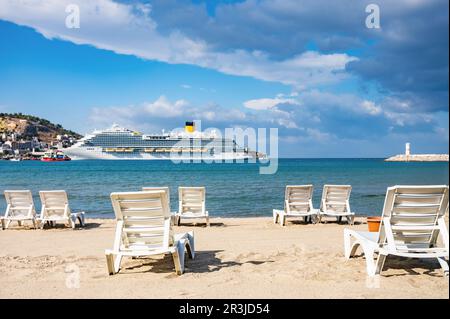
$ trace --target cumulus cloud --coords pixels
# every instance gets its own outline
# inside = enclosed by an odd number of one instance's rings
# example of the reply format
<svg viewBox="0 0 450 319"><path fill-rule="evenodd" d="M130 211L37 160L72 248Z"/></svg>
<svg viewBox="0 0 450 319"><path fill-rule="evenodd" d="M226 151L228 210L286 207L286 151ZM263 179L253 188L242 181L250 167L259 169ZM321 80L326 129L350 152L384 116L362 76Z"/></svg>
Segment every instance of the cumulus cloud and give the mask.
<svg viewBox="0 0 450 319"><path fill-rule="evenodd" d="M374 42L367 46L367 55L357 61L352 61L348 66L348 70L358 75L367 81L372 81L378 84L382 93L387 93L402 104L408 104L408 112L427 112L448 111L449 105L448 85L449 35L449 20L448 16L449 4L448 0L416 1L381 1L376 3L380 6L382 21L382 30L371 37Z"/></svg>
<svg viewBox="0 0 450 319"><path fill-rule="evenodd" d="M378 84L381 92L410 104L410 112L434 112L448 109L448 0L417 1L401 0L395 2L384 0L378 1L382 17L381 31L364 28L365 6L372 1L352 1L305 0L300 3L295 0L248 0L236 3L220 3L215 6L214 16L209 16L204 5L184 0L154 0L149 4L143 4L136 1L123 3L112 0L79 0L81 19L81 29L67 29L64 24L66 15L65 8L71 0L53 0L31 1L5 0L0 3L0 19L31 27L50 39L57 38L80 44L86 44L124 54L130 54L146 59L174 63L185 63L213 69L232 75L248 76L267 81L277 81L302 90L320 85L338 83L353 74L360 76L362 82L371 81ZM358 57L348 53L357 50Z"/></svg>
<svg viewBox="0 0 450 319"><path fill-rule="evenodd" d="M270 109L279 104L285 103L292 104L297 104L296 100L291 98L290 99L275 97L277 98L265 98L249 100L244 102L244 106L247 108L257 110L266 110Z"/></svg>
<svg viewBox="0 0 450 319"><path fill-rule="evenodd" d="M251 119L244 113L236 109L227 109L214 104L209 104L201 106L195 106L183 99L172 101L165 96L161 96L153 102L145 102L139 105L102 107L96 107L91 110L90 119L91 126L97 126L107 127L114 123L149 132L155 132L163 129L167 130L183 126L185 121L190 120L202 120L210 126L224 128L231 122L248 124Z"/></svg>
<svg viewBox="0 0 450 319"><path fill-rule="evenodd" d="M442 125L439 120L443 115L423 112L412 113L400 108L392 106L392 98L384 98L377 102L362 98L353 94L337 94L316 90L308 90L288 99L284 99L280 97L250 100L243 103L246 107L273 119L275 123L285 123L279 125L286 129L296 128L304 131L298 135L300 139L304 133L318 141L328 140L332 137L344 139L349 138L378 137L398 132L432 132L434 128ZM291 134L288 130L284 130L287 136ZM287 121L291 124L286 125Z"/></svg>
<svg viewBox="0 0 450 319"><path fill-rule="evenodd" d="M365 100L360 103L361 108L370 115L377 115L381 113L382 113L382 111L381 107L376 105L374 102L366 100Z"/></svg>
<svg viewBox="0 0 450 319"><path fill-rule="evenodd" d="M274 59L266 52L253 49L229 49L225 51L218 50L206 41L198 37L189 37L177 28L161 33L158 28L158 22L152 18L154 7L138 3L119 3L112 0L79 0L81 28L71 29L65 27L66 6L74 1L68 0L53 0L31 1L5 0L0 3L0 19L31 27L49 39L57 38L80 44L86 44L123 54L134 55L141 58L171 63L193 64L202 67L214 69L227 74L242 76L248 76L267 81L275 81L299 87L337 82L349 76L345 72L346 64L358 59L345 53L322 54L314 51L307 51L282 59Z"/></svg>
<svg viewBox="0 0 450 319"><path fill-rule="evenodd" d="M408 113L400 112L385 105L386 101L382 101L378 103L349 94L334 94L317 90L302 91L297 97L283 98L277 97L246 101L244 109L231 108L217 104L194 105L188 101L183 99L172 101L163 95L152 102L147 102L137 105L118 107L98 107L93 109L90 117L91 123L95 126L109 126L114 122L147 132L153 132L182 127L185 120L201 120L204 129L211 127L222 129L229 127L263 127L267 128L278 127L281 140L291 144L295 141L301 142L309 139L318 143L336 143L340 141L359 139L378 139L392 134L433 133L437 135L449 128L439 120L442 114L416 113Z"/></svg>
<svg viewBox="0 0 450 319"><path fill-rule="evenodd" d="M220 50L238 49L246 51L253 50L264 52L278 59L290 59L311 46L322 53L331 54L338 52L358 52L359 59L351 61L346 65L346 70L359 76L363 84L376 84L381 94L391 96L410 104L410 112L425 112L448 111L449 101L448 93L449 29L448 11L450 3L446 0L417 1L413 0L380 0L375 3L380 7L381 21L381 30L367 29L364 24L366 16L365 7L374 1L368 0L359 1L349 0L334 1L324 0L250 0L229 4L217 4L213 18L207 15L203 6L182 0L156 0L152 2L154 10L154 17L160 30L182 29L189 37L202 39Z"/></svg>

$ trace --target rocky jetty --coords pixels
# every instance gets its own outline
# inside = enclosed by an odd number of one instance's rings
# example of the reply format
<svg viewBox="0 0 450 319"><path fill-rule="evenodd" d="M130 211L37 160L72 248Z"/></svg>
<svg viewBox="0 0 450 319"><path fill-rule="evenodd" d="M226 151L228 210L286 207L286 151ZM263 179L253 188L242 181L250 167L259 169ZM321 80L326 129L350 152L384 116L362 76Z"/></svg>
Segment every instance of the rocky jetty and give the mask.
<svg viewBox="0 0 450 319"><path fill-rule="evenodd" d="M447 154L417 154L409 155L401 154L385 159L385 161L394 162L448 162L449 160L449 155Z"/></svg>

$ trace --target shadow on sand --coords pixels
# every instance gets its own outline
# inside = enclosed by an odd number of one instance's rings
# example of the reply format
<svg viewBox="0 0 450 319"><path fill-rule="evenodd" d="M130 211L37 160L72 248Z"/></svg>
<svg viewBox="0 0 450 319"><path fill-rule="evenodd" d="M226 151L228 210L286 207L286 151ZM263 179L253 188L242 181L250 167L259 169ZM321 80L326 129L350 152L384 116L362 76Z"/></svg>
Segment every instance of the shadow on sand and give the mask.
<svg viewBox="0 0 450 319"><path fill-rule="evenodd" d="M209 251L200 251L196 252L195 259L189 259L186 255L185 264L186 273L208 273L218 271L224 268L239 266L246 264L260 265L261 264L275 262L271 260L259 261L258 260L241 262L233 261L223 261L217 256L223 250L213 250ZM142 272L169 273L174 273L174 266L172 256L168 254L161 259L139 258L135 259L135 261L139 260L141 264L129 266L123 268L124 271L137 270L142 269ZM150 267L150 270L145 268Z"/></svg>

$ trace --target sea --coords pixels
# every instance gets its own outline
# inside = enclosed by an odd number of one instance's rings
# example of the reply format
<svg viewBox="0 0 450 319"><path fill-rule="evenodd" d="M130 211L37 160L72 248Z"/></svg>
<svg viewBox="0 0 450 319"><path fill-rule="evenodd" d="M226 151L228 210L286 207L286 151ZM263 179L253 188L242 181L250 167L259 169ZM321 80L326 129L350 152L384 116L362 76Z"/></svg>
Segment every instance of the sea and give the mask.
<svg viewBox="0 0 450 319"><path fill-rule="evenodd" d="M274 208L283 209L285 185L314 184L313 204L315 208L319 208L323 184L352 184L352 191L350 201L352 211L361 216L381 215L387 187L397 185L410 185L449 184L449 162L386 162L382 159L279 159L277 173L270 175L260 175L260 163L174 163L170 161L116 161L88 160L48 163L36 161L24 161L18 162L0 161L0 191L26 189L32 191L38 214L40 209L39 190L67 190L72 211L85 211L88 218L114 218L110 197L111 192L137 191L146 186L170 186L172 212L178 209L178 186L206 186L206 207L211 217L238 217L271 216ZM0 216L4 213L6 206L4 196L0 194Z"/></svg>

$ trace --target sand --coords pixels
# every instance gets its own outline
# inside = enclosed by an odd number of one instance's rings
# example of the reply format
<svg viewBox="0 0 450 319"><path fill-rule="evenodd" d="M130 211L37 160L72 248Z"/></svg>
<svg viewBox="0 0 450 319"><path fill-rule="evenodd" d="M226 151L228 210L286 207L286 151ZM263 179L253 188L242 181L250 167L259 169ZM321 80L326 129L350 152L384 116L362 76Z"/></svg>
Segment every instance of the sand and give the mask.
<svg viewBox="0 0 450 319"><path fill-rule="evenodd" d="M343 229L350 226L331 223L316 225L307 225L300 222L291 222L285 227L273 224L271 218L213 218L211 227L207 228L203 224L175 227L176 233L194 229L197 255L195 259L187 261L185 275L179 276L174 275L172 257L145 259L125 259L120 273L111 277L107 274L104 249L113 247L114 220L88 220L88 228L79 230L61 229L38 230L13 228L0 232L1 249L0 254L0 298L7 298L326 298L449 298L449 280L444 275L436 260L419 261L392 257L387 259L384 271L378 281L367 281L364 258L360 257L347 261L343 255ZM354 229L367 229L362 219L358 219Z"/></svg>

